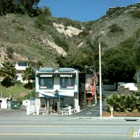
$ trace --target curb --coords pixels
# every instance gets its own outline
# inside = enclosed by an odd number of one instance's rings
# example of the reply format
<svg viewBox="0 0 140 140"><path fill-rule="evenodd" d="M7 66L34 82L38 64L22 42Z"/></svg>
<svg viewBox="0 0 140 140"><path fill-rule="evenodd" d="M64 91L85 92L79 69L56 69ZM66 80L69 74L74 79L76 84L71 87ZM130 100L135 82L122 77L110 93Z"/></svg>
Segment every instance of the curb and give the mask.
<svg viewBox="0 0 140 140"><path fill-rule="evenodd" d="M77 118L76 116L77 119L85 119L96 120L103 121L107 120L116 121L114 120L119 121L140 121L140 117L81 117L83 116Z"/></svg>

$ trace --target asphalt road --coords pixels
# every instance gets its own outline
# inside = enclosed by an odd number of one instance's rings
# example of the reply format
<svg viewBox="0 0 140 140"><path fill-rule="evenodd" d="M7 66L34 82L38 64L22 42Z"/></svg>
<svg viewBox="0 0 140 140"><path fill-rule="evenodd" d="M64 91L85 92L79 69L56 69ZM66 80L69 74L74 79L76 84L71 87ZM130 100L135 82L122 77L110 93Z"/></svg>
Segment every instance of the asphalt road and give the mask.
<svg viewBox="0 0 140 140"><path fill-rule="evenodd" d="M84 139L91 140L128 140L130 135L130 129L133 127L136 131L140 130L140 121L126 121L125 119L115 120L110 118L108 119L99 119L96 117L81 117L75 116L53 115L26 115L26 111L24 110L0 110L0 140L53 140L86 140Z"/></svg>
<svg viewBox="0 0 140 140"><path fill-rule="evenodd" d="M88 107L84 109L80 112L75 114L72 114L72 116L80 116L95 117L99 117L100 115L100 103L98 100L98 103L94 106ZM111 91L103 90L102 93L104 96L105 97L102 101L102 111L108 110L107 109L105 101L105 98L111 94L117 92L115 91Z"/></svg>
<svg viewBox="0 0 140 140"><path fill-rule="evenodd" d="M91 140L129 140L132 129L133 127L135 131L140 131L140 119L131 119L128 121L126 121L126 118L109 118L111 117L106 118L102 118L98 117L99 115L99 102L96 106L88 108L80 112L69 116L70 115L60 115L56 114L50 115L26 115L26 111L21 109L13 110L15 109L7 110L0 110L0 140L55 140L86 140L84 139ZM108 91L106 95L111 93L113 93ZM132 139L140 139L140 135L139 137Z"/></svg>

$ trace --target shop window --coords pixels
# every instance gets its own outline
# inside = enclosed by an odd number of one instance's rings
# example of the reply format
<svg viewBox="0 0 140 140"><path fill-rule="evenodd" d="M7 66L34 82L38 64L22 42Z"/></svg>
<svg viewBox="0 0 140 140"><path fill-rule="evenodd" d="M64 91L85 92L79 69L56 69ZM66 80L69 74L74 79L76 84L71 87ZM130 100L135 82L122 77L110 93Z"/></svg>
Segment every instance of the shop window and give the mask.
<svg viewBox="0 0 140 140"><path fill-rule="evenodd" d="M40 77L39 81L39 85L40 89L53 89L54 81L53 77Z"/></svg>
<svg viewBox="0 0 140 140"><path fill-rule="evenodd" d="M60 88L73 89L74 89L75 82L74 81L74 77L60 77Z"/></svg>

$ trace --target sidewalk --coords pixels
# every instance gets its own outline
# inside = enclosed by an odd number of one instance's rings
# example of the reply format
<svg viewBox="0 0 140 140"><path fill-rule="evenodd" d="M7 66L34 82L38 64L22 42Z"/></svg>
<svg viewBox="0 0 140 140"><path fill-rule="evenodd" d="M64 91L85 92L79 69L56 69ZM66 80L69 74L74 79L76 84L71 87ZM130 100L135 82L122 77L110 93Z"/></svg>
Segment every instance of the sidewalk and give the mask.
<svg viewBox="0 0 140 140"><path fill-rule="evenodd" d="M79 115L81 116L65 115L60 115L56 113L48 114L46 114L42 115L44 114L36 115L37 114L28 115L26 114L26 110L13 109L11 110L0 110L1 121L2 120L4 120L10 118L11 120L14 119L22 120L22 118L27 119L35 119L39 120L45 118L45 119L54 120L57 118L64 121L65 120L84 120L88 121L86 120L93 121L108 121L106 120L113 121L140 121L140 117L101 117L89 116Z"/></svg>

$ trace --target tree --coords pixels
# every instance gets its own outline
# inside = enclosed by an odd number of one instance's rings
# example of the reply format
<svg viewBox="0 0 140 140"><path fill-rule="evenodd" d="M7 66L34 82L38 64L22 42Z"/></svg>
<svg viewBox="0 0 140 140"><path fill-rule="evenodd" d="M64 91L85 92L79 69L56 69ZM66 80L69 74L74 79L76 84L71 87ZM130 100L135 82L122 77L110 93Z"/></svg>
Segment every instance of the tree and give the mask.
<svg viewBox="0 0 140 140"><path fill-rule="evenodd" d="M132 82L133 80L134 75L136 71L135 62L134 63L134 58L132 50L130 50L126 48L112 48L110 49L105 51L103 56L102 59L102 69L103 79L106 80L117 82L123 81L124 82Z"/></svg>
<svg viewBox="0 0 140 140"><path fill-rule="evenodd" d="M66 55L68 56L62 56L56 57L56 60L60 67L70 67L79 69L81 71L85 71L85 65L91 66L93 69L97 71L98 69L99 52L98 47L98 41L94 40L95 41L88 39L85 46L80 47L77 49L71 49L73 50ZM101 42L102 48L107 47L107 45L105 43Z"/></svg>
<svg viewBox="0 0 140 140"><path fill-rule="evenodd" d="M98 60L99 57L98 58L97 57L97 56L99 56L99 55L98 48L98 41L94 41L96 40L92 41L90 38L90 40L88 39L86 43L87 43L87 48L86 46L84 50L83 48L83 53L86 57L86 59L88 59L90 63L90 64L88 65L93 66L93 67L95 71L97 66L96 59L96 58L98 59L97 60Z"/></svg>
<svg viewBox="0 0 140 140"><path fill-rule="evenodd" d="M33 10L38 10L37 4L38 4L40 0L0 0L0 15L4 15L8 13L19 13L23 14L28 13L30 15L35 11Z"/></svg>
<svg viewBox="0 0 140 140"><path fill-rule="evenodd" d="M135 47L134 51L135 57L134 55L136 66L137 66L137 70L139 70L140 68L140 54L139 56L140 49L140 45L139 45Z"/></svg>
<svg viewBox="0 0 140 140"><path fill-rule="evenodd" d="M43 14L47 16L51 16L52 14L49 7L43 7L42 11L43 9L42 13L43 11Z"/></svg>
<svg viewBox="0 0 140 140"><path fill-rule="evenodd" d="M25 71L23 71L23 73L22 77L24 81L27 80L28 82L26 86L30 89L32 88L31 80L34 75L34 73L35 73L33 68L31 67L26 67Z"/></svg>
<svg viewBox="0 0 140 140"><path fill-rule="evenodd" d="M11 86L12 84L12 80L15 78L16 74L16 70L14 66L13 67L13 63L12 65L9 61L2 63L2 66L0 70L0 76L4 77L3 81L2 82L3 85L7 87Z"/></svg>
<svg viewBox="0 0 140 140"><path fill-rule="evenodd" d="M64 63L65 57L62 55L59 56L55 58L57 64L58 62L59 66L60 67L64 67Z"/></svg>
<svg viewBox="0 0 140 140"><path fill-rule="evenodd" d="M41 61L37 61L37 68L43 67L43 63Z"/></svg>
<svg viewBox="0 0 140 140"><path fill-rule="evenodd" d="M95 39L97 40L94 40L88 39L86 43L87 45L82 48L81 49L82 53L81 60L85 62L85 66L86 65L92 66L95 71L98 71L99 65L99 47L98 38ZM101 40L101 44L103 50L105 48L108 46L103 42Z"/></svg>

